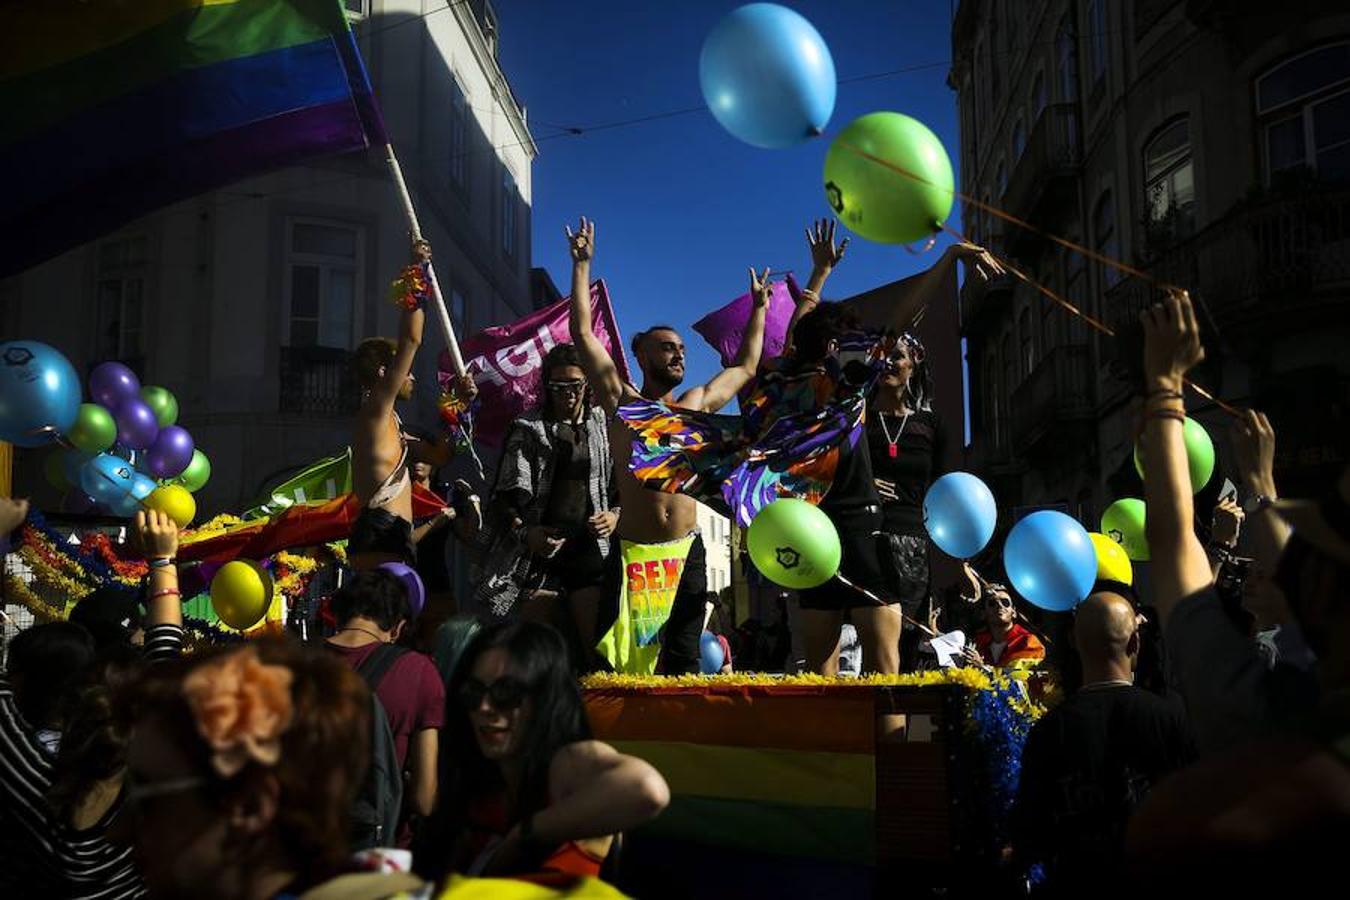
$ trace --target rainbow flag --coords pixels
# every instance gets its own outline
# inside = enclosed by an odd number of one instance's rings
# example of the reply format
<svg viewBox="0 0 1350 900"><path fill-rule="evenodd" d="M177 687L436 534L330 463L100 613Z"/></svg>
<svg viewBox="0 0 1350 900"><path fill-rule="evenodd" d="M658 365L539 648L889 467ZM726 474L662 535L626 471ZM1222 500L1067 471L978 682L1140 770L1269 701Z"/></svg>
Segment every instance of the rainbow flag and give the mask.
<svg viewBox="0 0 1350 900"><path fill-rule="evenodd" d="M315 155L353 151L388 142L367 75L339 0L45 0L6 5L0 45L0 169L6 173L5 198L0 216L0 277L17 272L167 203Z"/></svg>

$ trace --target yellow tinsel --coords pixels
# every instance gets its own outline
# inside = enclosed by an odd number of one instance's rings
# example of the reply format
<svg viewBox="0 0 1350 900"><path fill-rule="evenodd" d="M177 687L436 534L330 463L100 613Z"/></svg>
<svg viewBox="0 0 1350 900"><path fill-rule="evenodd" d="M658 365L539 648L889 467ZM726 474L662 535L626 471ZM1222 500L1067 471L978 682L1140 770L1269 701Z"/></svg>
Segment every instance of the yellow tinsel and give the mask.
<svg viewBox="0 0 1350 900"><path fill-rule="evenodd" d="M991 676L975 668L955 668L894 675L871 674L859 677L827 677L812 673L779 676L755 673L734 673L722 675L643 676L601 673L588 676L581 681L585 689L631 689L733 687L755 686L760 687L841 687L856 686L879 687L922 687L942 685L954 685L987 691L995 686L995 677L1002 683L1007 683L1003 675Z"/></svg>

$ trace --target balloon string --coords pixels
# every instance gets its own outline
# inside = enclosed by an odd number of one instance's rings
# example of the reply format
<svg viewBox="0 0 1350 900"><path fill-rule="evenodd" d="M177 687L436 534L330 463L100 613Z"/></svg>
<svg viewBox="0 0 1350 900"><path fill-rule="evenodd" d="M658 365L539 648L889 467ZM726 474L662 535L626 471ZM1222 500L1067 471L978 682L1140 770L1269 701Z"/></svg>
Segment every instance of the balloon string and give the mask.
<svg viewBox="0 0 1350 900"><path fill-rule="evenodd" d="M835 139L837 143L869 161L919 182L936 188L944 193L950 192L954 198L1043 237L1057 244L1119 271L1165 288L1170 286L1158 281L1146 273L1124 262L1110 258L1082 245L1050 233L1026 221L954 189L941 186L918 174L869 152L846 140L842 136Z"/></svg>
<svg viewBox="0 0 1350 900"><path fill-rule="evenodd" d="M1014 276L1080 319L1099 332L1110 337L1117 337L1116 331L1098 319L1080 309L1074 304L1051 289L1041 284L1027 275L1009 261L985 249L992 258ZM1241 411L1217 397L1212 393L1188 378L1184 378L1183 383L1199 396L1213 403L1223 411L1236 418L1243 418ZM964 235L943 223L940 228L961 243L970 243Z"/></svg>

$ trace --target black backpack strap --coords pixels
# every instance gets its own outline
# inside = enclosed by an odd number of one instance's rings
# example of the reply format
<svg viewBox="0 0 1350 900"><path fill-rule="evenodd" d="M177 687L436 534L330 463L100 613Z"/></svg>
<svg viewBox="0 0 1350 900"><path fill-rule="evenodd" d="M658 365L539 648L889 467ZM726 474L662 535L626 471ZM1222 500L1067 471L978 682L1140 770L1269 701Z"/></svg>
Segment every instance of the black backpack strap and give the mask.
<svg viewBox="0 0 1350 900"><path fill-rule="evenodd" d="M376 691L384 677L398 659L408 652L407 648L391 644L382 644L371 653L356 670L363 678L372 692Z"/></svg>

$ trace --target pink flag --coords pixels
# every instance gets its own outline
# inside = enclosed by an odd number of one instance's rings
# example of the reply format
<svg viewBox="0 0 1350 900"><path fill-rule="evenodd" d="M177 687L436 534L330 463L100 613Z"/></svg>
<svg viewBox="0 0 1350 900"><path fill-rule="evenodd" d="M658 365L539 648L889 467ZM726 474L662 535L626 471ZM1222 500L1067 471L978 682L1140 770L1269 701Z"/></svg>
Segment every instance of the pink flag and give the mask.
<svg viewBox="0 0 1350 900"><path fill-rule="evenodd" d="M510 421L541 402L541 365L544 357L554 345L571 342L568 321L569 300L563 300L509 325L491 327L470 337L459 345L467 367L479 390L475 420L475 438L490 447L499 447ZM597 280L590 288L594 332L614 360L621 376L628 380L629 371L621 339L605 283ZM447 352L443 351L438 358L439 377L443 388L454 375Z"/></svg>

